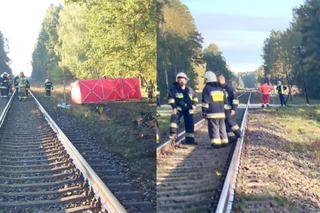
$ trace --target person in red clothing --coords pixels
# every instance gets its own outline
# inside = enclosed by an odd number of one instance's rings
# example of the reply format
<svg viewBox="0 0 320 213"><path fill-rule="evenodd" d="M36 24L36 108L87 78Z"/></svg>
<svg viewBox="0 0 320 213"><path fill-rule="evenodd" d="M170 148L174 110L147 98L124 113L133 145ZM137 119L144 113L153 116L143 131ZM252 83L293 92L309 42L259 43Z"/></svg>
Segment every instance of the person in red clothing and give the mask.
<svg viewBox="0 0 320 213"><path fill-rule="evenodd" d="M260 85L259 90L262 94L262 108L266 106L267 107L269 106L270 100L270 95L273 89L273 87L271 83L268 83L268 81L265 81L264 83Z"/></svg>

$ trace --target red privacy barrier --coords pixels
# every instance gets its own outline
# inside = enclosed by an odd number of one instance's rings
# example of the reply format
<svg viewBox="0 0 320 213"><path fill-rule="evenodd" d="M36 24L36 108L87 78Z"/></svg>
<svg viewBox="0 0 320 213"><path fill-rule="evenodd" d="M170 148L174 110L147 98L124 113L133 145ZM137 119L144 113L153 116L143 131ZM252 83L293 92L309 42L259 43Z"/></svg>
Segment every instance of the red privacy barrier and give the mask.
<svg viewBox="0 0 320 213"><path fill-rule="evenodd" d="M108 101L131 100L139 100L141 97L140 83L138 78L119 78L117 79L110 79L88 80L79 80L73 83L71 89L71 98L72 102L77 104L90 103L100 103Z"/></svg>

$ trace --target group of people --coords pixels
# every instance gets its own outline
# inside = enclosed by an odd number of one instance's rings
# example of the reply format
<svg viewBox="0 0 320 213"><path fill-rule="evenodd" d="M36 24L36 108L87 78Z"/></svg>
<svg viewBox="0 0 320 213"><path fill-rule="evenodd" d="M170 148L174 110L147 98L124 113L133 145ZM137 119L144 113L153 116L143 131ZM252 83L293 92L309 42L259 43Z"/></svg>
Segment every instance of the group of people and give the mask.
<svg viewBox="0 0 320 213"><path fill-rule="evenodd" d="M275 90L275 94L276 92L278 94L281 106L286 106L285 93L286 95L287 88L288 87L284 86L280 80L277 83L276 87L274 88L272 84L271 84L269 80L265 80L259 87L259 90L262 94L262 108L267 107L269 107L270 101L270 97L271 93Z"/></svg>
<svg viewBox="0 0 320 213"><path fill-rule="evenodd" d="M8 98L13 92L14 87L16 89L16 93L20 101L21 100L25 99L29 96L30 83L29 81L24 74L24 72L20 72L20 74L12 79L12 76L5 72L0 75L0 94L1 98ZM47 96L51 96L51 90L53 89L53 85L51 81L48 79L46 79L44 84L45 90L45 95Z"/></svg>
<svg viewBox="0 0 320 213"><path fill-rule="evenodd" d="M0 79L0 90L1 98L8 98L13 92L13 88L15 88L16 89L19 100L25 99L28 95L28 89L30 88L30 84L28 80L25 76L23 72L20 72L20 74L12 79L12 76L9 74L5 72L1 74Z"/></svg>
<svg viewBox="0 0 320 213"><path fill-rule="evenodd" d="M206 84L202 92L202 116L208 120L208 132L211 143L210 147L217 148L228 144L231 139L235 139L241 136L241 132L236 120L236 113L239 102L232 86L226 83L225 77L222 74L217 77L215 73L211 71L207 71L204 75L205 83ZM175 141L178 131L178 127L181 117L184 117L185 129L185 144L196 144L194 132L194 115L197 103L198 103L198 98L195 92L187 84L189 79L185 73L182 72L177 74L175 83L171 86L168 97L168 102L171 106L173 111L172 112L170 124L170 138Z"/></svg>

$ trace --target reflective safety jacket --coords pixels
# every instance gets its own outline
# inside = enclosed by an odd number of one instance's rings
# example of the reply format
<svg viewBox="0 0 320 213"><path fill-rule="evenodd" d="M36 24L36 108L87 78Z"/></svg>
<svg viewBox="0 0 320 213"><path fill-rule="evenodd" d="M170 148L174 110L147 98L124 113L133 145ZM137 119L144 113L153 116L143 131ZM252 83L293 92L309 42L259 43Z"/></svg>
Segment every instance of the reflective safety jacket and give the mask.
<svg viewBox="0 0 320 213"><path fill-rule="evenodd" d="M19 77L17 80L18 85L19 87L23 87L28 88L29 86L29 81L24 77Z"/></svg>
<svg viewBox="0 0 320 213"><path fill-rule="evenodd" d="M192 107L192 105L196 105L198 101L198 99L194 91L189 87L184 88L186 89L182 89L178 83L176 81L171 87L169 91L168 100L168 102L172 107L174 110L175 108L179 111L188 111L188 109L190 113L193 114Z"/></svg>
<svg viewBox="0 0 320 213"><path fill-rule="evenodd" d="M202 112L207 114L207 118L210 119L225 119L225 109L224 107L226 103L227 105L227 99L224 90L216 83L207 83L203 90L202 95Z"/></svg>
<svg viewBox="0 0 320 213"><path fill-rule="evenodd" d="M9 82L8 78L4 77L0 77L0 88L7 89L9 86Z"/></svg>
<svg viewBox="0 0 320 213"><path fill-rule="evenodd" d="M47 81L46 83L45 81L45 89L49 89L48 90L52 89L53 85L51 81Z"/></svg>
<svg viewBox="0 0 320 213"><path fill-rule="evenodd" d="M276 88L276 92L279 94L286 94L287 87L283 85L278 85Z"/></svg>
<svg viewBox="0 0 320 213"><path fill-rule="evenodd" d="M225 109L228 110L237 110L239 103L239 101L236 94L235 94L234 90L232 86L227 84L225 84L221 86L225 92L225 95L227 100L227 104L225 105Z"/></svg>
<svg viewBox="0 0 320 213"><path fill-rule="evenodd" d="M265 95L270 95L271 91L272 93L273 88L271 84L269 86L267 83L263 83L265 84L260 85L259 89L262 94Z"/></svg>

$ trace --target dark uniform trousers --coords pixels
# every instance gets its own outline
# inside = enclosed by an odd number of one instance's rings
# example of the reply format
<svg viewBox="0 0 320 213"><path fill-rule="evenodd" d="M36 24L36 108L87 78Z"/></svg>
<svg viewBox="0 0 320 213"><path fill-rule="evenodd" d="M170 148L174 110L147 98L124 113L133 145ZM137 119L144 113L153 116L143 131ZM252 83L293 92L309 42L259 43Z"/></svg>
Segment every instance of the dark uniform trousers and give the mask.
<svg viewBox="0 0 320 213"><path fill-rule="evenodd" d="M173 135L176 136L178 132L178 129L181 117L183 116L184 117L185 129L186 133L185 135L186 139L186 143L194 143L194 123L193 110L185 110L181 111L177 110L177 113L171 115L170 131L170 135L173 136Z"/></svg>
<svg viewBox="0 0 320 213"><path fill-rule="evenodd" d="M228 138L226 130L225 120L223 119L208 119L208 131L210 140L212 145L218 146L226 144L228 144Z"/></svg>
<svg viewBox="0 0 320 213"><path fill-rule="evenodd" d="M236 119L236 115L231 115L231 110L229 109L225 111L226 116L225 120L227 133L229 137L235 137L235 136L239 138L240 136L241 138L241 133L239 125L237 123Z"/></svg>
<svg viewBox="0 0 320 213"><path fill-rule="evenodd" d="M3 79L0 86L1 97L6 98L8 97L9 93L9 88L8 81L5 79Z"/></svg>
<svg viewBox="0 0 320 213"><path fill-rule="evenodd" d="M46 96L51 96L51 87L47 87L45 88L46 94Z"/></svg>

